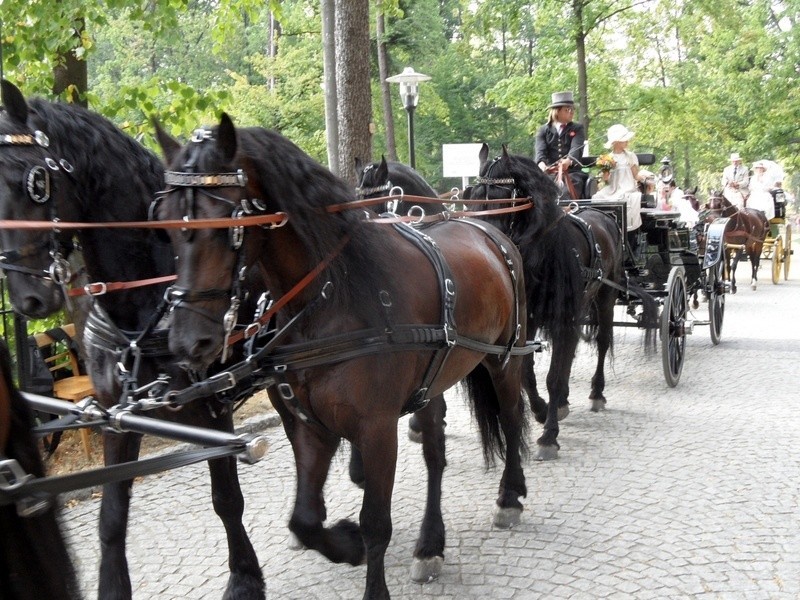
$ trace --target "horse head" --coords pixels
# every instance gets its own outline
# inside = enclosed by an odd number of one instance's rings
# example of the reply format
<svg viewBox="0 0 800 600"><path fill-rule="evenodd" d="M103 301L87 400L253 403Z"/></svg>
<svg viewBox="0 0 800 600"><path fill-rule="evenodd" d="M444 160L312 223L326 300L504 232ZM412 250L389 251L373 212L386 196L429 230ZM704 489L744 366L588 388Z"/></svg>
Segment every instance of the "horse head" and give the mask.
<svg viewBox="0 0 800 600"><path fill-rule="evenodd" d="M177 281L168 292L172 310L172 326L169 338L170 348L184 366L200 371L206 369L223 351L226 338L223 322L235 325L241 294L240 286L246 269L246 261L256 253L247 251L245 235L241 228L232 226L228 229L214 228L167 230L177 261ZM195 130L189 143L184 148L160 127L156 127L156 136L164 155L167 168L165 175L166 189L159 194L151 212L154 218L161 220L234 219L242 214L242 201L253 210L267 208L260 202L261 194L253 185L238 155L237 133L230 118L223 113L219 126L212 129L203 128ZM193 330L195 335L185 335L181 332Z"/></svg>
<svg viewBox="0 0 800 600"><path fill-rule="evenodd" d="M53 150L47 131L47 124L37 111L31 109L19 89L4 79L0 84L3 108L0 112L0 217L6 221L35 221L74 220L72 214L64 208L63 197L73 193L72 165ZM2 247L2 265L7 274L10 300L17 311L31 318L43 318L61 309L64 301L61 286L66 284L71 276L69 264L66 259L72 248L70 232L61 232L45 227L41 229L25 229L9 225L0 229L0 243Z"/></svg>

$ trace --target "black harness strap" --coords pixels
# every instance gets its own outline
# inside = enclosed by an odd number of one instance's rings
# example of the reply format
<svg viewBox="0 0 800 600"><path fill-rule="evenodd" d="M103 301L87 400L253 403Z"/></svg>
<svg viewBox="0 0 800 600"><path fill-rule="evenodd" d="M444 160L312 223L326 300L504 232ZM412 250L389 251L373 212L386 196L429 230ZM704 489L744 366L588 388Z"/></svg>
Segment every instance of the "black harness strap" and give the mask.
<svg viewBox="0 0 800 600"><path fill-rule="evenodd" d="M590 224L579 216L579 213L589 209L584 209L575 213L571 212L567 213L567 217L571 218L574 223L578 225L578 229L582 232L586 239L590 249L589 266L581 265L581 271L587 285L593 281L603 280L604 272L602 266L602 251L596 240ZM577 249L573 248L576 257L580 262L580 257ZM606 214L601 211L596 211L604 215Z"/></svg>
<svg viewBox="0 0 800 600"><path fill-rule="evenodd" d="M439 283L441 301L441 330L444 343L434 354L423 378L420 387L405 404L402 410L402 414L414 412L426 406L429 401L428 392L445 363L448 356L455 344L456 330L455 316L456 286L450 269L439 247L434 240L420 230L416 229L405 223L400 223L393 225L396 231L420 250L432 264Z"/></svg>

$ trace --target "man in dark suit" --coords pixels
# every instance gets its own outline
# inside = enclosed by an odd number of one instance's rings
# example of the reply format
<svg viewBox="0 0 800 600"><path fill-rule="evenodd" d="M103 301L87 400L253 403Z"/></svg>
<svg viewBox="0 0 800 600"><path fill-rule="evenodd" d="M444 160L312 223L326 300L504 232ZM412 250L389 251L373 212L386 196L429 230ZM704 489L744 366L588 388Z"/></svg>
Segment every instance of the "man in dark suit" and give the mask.
<svg viewBox="0 0 800 600"><path fill-rule="evenodd" d="M548 122L537 130L535 141L535 154L534 159L542 170L558 179L559 169L569 178L573 192L569 191L574 200L583 196L588 175L581 170L580 156L582 156L586 140L583 126L573 122L575 107L572 91L552 93ZM568 191L571 186L565 185Z"/></svg>

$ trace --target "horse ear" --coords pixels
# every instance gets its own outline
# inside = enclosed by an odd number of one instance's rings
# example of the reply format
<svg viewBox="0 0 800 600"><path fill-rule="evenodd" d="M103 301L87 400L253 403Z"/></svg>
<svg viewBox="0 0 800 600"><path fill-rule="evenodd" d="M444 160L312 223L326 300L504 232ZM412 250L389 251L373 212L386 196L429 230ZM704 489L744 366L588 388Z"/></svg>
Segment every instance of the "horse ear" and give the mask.
<svg viewBox="0 0 800 600"><path fill-rule="evenodd" d="M376 171L376 180L379 182L383 182L384 180L388 180L389 176L388 175L388 164L383 156L382 159Z"/></svg>
<svg viewBox="0 0 800 600"><path fill-rule="evenodd" d="M167 164L171 164L181 149L180 143L163 129L159 121L154 116L152 123L155 129L156 138L160 146L166 162Z"/></svg>
<svg viewBox="0 0 800 600"><path fill-rule="evenodd" d="M358 180L359 182L364 169L364 165L359 157L354 157L354 169L357 182Z"/></svg>
<svg viewBox="0 0 800 600"><path fill-rule="evenodd" d="M484 142L481 147L481 148L479 152L479 160L481 164L485 163L487 161L489 153L489 145Z"/></svg>
<svg viewBox="0 0 800 600"><path fill-rule="evenodd" d="M236 130L232 120L224 111L221 116L220 122L217 133L217 147L222 155L224 161L229 163L233 161L237 151Z"/></svg>
<svg viewBox="0 0 800 600"><path fill-rule="evenodd" d="M0 83L0 96L3 105L12 119L21 123L25 123L28 117L29 109L24 97L19 89L7 80L3 79Z"/></svg>
<svg viewBox="0 0 800 600"><path fill-rule="evenodd" d="M508 159L509 157L507 146L506 144L502 144L502 155L504 159Z"/></svg>

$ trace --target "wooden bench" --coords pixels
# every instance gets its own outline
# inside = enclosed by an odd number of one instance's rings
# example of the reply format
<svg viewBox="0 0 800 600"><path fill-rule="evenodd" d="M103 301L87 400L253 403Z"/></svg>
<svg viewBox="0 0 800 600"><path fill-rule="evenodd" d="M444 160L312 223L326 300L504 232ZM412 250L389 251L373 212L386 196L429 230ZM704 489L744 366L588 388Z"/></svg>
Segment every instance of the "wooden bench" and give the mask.
<svg viewBox="0 0 800 600"><path fill-rule="evenodd" d="M78 402L89 396L93 396L95 392L89 376L80 374L77 357L64 342L55 339L46 333L36 333L34 337L36 344L39 348L50 347L52 351L45 361L49 370L54 375L54 389L53 394L57 398L74 402ZM91 457L90 430L84 427L80 431L85 454L87 458ZM61 327L70 338L75 339L76 331L74 324L68 324ZM66 370L73 374L61 378L61 371Z"/></svg>

